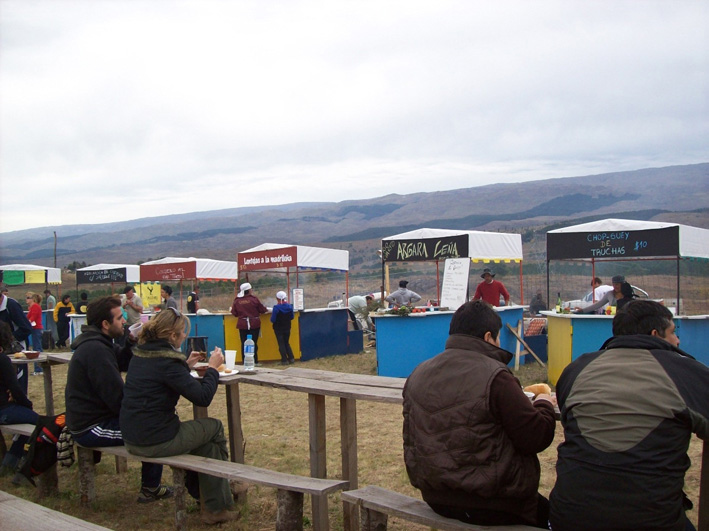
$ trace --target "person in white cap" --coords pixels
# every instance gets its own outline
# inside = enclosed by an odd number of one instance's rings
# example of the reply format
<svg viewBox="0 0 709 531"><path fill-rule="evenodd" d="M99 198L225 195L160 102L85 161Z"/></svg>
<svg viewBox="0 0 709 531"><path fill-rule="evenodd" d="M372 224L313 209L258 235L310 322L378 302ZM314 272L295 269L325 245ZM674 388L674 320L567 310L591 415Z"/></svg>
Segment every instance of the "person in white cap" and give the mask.
<svg viewBox="0 0 709 531"><path fill-rule="evenodd" d="M278 302L273 308L271 316L271 320L278 345L281 358L281 364L286 365L294 363L294 357L292 349L289 343L291 328L291 322L294 318L293 306L287 302L287 294L283 291L278 291L276 295Z"/></svg>
<svg viewBox="0 0 709 531"><path fill-rule="evenodd" d="M240 333L242 356L244 351L244 343L249 335L254 342L255 346L254 351L254 362L258 364L258 341L261 326L260 315L268 312L267 308L263 305L259 299L251 293L252 287L251 283L245 282L240 285L240 291L235 299L231 308L231 314L237 317L237 328Z"/></svg>

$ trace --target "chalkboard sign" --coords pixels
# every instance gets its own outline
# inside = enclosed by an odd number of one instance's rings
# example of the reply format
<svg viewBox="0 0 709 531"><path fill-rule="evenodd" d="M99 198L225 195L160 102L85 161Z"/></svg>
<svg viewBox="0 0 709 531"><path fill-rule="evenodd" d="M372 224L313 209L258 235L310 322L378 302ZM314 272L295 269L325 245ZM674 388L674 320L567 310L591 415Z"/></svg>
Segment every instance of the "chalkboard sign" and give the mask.
<svg viewBox="0 0 709 531"><path fill-rule="evenodd" d="M463 235L407 240L382 240L382 258L384 262L419 261L431 261L468 256L468 244L469 236Z"/></svg>
<svg viewBox="0 0 709 531"><path fill-rule="evenodd" d="M580 258L609 259L644 257L661 257L666 256L677 257L679 253L679 226L655 229L631 231L609 231L566 233L547 233L547 260L555 260Z"/></svg>
<svg viewBox="0 0 709 531"><path fill-rule="evenodd" d="M442 286L440 306L455 310L465 303L467 298L470 263L470 258L452 258L445 261L443 282Z"/></svg>
<svg viewBox="0 0 709 531"><path fill-rule="evenodd" d="M126 282L127 275L126 274L126 268L118 268L116 269L93 270L85 271L77 271L77 284L113 283L116 282Z"/></svg>

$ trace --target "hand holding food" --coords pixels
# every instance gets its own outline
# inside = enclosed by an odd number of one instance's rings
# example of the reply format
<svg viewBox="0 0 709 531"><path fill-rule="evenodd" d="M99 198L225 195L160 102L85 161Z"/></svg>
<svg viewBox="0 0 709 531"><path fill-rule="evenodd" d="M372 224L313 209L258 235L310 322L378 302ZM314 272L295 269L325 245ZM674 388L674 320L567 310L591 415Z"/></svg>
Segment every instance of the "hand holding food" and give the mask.
<svg viewBox="0 0 709 531"><path fill-rule="evenodd" d="M189 356L187 360L187 363L190 369L194 368L197 362L204 361L203 354L202 352L196 351L192 351Z"/></svg>
<svg viewBox="0 0 709 531"><path fill-rule="evenodd" d="M208 363L210 367L217 368L224 363L224 356L220 347L216 347L211 353Z"/></svg>

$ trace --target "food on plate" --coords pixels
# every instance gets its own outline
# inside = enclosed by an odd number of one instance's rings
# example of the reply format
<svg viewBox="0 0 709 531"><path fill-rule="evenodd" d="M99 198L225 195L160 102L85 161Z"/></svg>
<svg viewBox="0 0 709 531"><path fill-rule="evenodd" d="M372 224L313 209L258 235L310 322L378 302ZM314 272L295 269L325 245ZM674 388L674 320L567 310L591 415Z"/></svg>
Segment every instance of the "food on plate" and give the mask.
<svg viewBox="0 0 709 531"><path fill-rule="evenodd" d="M218 372L224 372L226 368L226 365L224 364L222 364L217 368Z"/></svg>
<svg viewBox="0 0 709 531"><path fill-rule="evenodd" d="M541 394L551 394L551 389L549 385L545 383L537 383L524 387L524 391L526 391L534 393L535 397Z"/></svg>
<svg viewBox="0 0 709 531"><path fill-rule="evenodd" d="M228 368L225 368L223 372L227 373L227 374L232 372L232 369Z"/></svg>
<svg viewBox="0 0 709 531"><path fill-rule="evenodd" d="M19 353L15 353L13 356L14 359L24 359L25 357L26 356L22 353L18 352Z"/></svg>

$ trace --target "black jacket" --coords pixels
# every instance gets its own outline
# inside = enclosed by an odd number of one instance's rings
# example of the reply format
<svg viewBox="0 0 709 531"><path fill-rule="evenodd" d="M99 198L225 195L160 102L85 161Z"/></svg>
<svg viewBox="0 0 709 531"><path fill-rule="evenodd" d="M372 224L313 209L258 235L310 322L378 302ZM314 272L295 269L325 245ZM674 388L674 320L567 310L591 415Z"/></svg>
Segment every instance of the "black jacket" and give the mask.
<svg viewBox="0 0 709 531"><path fill-rule="evenodd" d="M558 450L557 481L550 497L551 506L550 519L554 531L575 530L685 530L683 497L684 474L691 464L686 452L693 432L706 441L709 436L709 368L665 341L647 334L611 337L600 351L583 355L565 368L557 384L557 395L565 437Z"/></svg>
<svg viewBox="0 0 709 531"><path fill-rule="evenodd" d="M16 371L9 358L5 353L0 353L0 409L10 404L9 399L11 395L14 404L26 407L32 410L32 403L27 397L19 385L17 381Z"/></svg>
<svg viewBox="0 0 709 531"><path fill-rule="evenodd" d="M177 435L181 423L175 409L181 395L197 406L208 407L216 392L220 374L214 369L209 369L201 380L192 377L184 356L181 352L175 350L165 341L153 341L136 348L127 374L123 402L120 414L120 425L124 441L137 446L149 446L169 441Z"/></svg>
<svg viewBox="0 0 709 531"><path fill-rule="evenodd" d="M105 420L118 417L123 397L123 380L120 373L127 370L133 354L129 344L122 348L113 343L112 339L104 334L95 326L83 325L81 334L75 339L71 346L74 351L68 370L65 396L67 423L71 432L77 434Z"/></svg>

